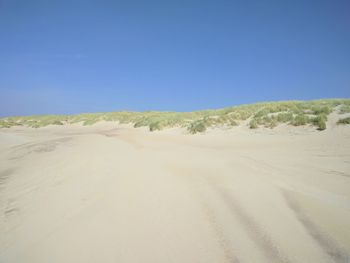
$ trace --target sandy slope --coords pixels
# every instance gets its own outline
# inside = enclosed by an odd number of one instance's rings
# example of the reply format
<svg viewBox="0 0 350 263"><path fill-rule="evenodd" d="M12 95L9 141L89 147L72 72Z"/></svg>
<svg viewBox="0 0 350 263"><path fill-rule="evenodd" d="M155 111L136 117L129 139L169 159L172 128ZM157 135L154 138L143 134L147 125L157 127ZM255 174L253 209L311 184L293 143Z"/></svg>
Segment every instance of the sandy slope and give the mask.
<svg viewBox="0 0 350 263"><path fill-rule="evenodd" d="M253 131L240 127L227 131L215 130L203 135L187 135L177 129L151 133L141 129L134 129L110 123L99 123L88 128L77 125L36 129L16 128L0 129L0 262L38 263L71 262L138 262L154 263L175 262L350 262L350 127L334 127L322 132L305 129L292 129L279 127L272 131L264 130Z"/></svg>

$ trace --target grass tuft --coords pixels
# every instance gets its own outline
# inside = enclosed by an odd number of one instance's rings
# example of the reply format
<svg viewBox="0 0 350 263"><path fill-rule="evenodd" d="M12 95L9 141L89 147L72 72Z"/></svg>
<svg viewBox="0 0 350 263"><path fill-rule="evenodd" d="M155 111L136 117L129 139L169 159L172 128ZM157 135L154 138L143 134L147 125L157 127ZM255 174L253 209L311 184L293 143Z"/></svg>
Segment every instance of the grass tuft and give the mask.
<svg viewBox="0 0 350 263"><path fill-rule="evenodd" d="M348 118L343 118L338 120L337 122L338 126L339 124L343 125L350 124L350 117L346 117Z"/></svg>
<svg viewBox="0 0 350 263"><path fill-rule="evenodd" d="M250 129L257 129L258 128L258 124L256 120L254 119L252 119L249 124Z"/></svg>
<svg viewBox="0 0 350 263"><path fill-rule="evenodd" d="M188 129L191 134L201 133L206 131L207 127L206 128L206 124L204 120L198 120L200 121L196 121L192 123L191 124Z"/></svg>

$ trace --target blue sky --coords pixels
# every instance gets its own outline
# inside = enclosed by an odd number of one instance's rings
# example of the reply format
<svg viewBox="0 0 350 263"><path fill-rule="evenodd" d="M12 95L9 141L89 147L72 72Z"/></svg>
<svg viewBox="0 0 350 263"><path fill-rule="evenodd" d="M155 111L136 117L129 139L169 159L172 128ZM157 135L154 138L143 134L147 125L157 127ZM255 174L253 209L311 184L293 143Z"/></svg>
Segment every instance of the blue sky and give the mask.
<svg viewBox="0 0 350 263"><path fill-rule="evenodd" d="M116 1L70 1L0 0L0 87L1 97L0 116L16 115L72 113L123 110L169 110L186 111L210 108L217 108L252 102L297 99L311 99L335 97L350 97L350 1L326 0L263 1L259 0L175 1Z"/></svg>

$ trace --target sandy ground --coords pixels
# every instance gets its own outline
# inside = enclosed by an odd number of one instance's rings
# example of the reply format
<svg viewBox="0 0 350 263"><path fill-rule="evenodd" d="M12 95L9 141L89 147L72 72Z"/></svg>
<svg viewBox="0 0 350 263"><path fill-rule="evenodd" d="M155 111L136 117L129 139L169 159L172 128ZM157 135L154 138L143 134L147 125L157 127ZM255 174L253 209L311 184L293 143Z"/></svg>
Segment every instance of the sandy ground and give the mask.
<svg viewBox="0 0 350 263"><path fill-rule="evenodd" d="M111 123L99 123L89 127L79 125L46 127L38 129L22 128L0 129L0 263L93 262L113 263L216 262L350 262L350 127L333 127L321 132L308 128L279 127L273 130L250 130L238 126L230 130L212 130L203 135L189 135L177 129L151 133L143 129L136 129Z"/></svg>

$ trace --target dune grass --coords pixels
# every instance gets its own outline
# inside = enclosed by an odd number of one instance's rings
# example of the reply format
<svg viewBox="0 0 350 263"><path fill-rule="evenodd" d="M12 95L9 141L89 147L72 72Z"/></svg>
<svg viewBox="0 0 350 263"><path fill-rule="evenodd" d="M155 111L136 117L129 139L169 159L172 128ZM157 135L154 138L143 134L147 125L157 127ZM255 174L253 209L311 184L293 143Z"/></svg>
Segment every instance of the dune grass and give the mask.
<svg viewBox="0 0 350 263"><path fill-rule="evenodd" d="M350 109L350 99L324 99L326 100L302 101L292 101L270 102L242 105L214 110L206 110L190 112L160 112L156 111L138 112L132 112L126 111L103 113L94 113L71 115L43 115L20 117L9 117L0 119L0 127L7 128L14 126L26 126L36 128L52 125L60 125L78 123L85 125L91 125L100 121L111 121L121 123L128 123L133 124L135 128L140 127L148 127L150 131L154 131L172 127L182 127L187 128L189 132L193 134L206 131L209 127L221 127L219 126L231 127L235 126L244 121L248 121L247 124L252 130L260 127L273 128L282 123L294 126L311 125L316 127L320 130L326 129L327 116L339 106L339 113L347 113Z"/></svg>
<svg viewBox="0 0 350 263"><path fill-rule="evenodd" d="M344 124L350 124L350 117L346 117L348 118L343 118L339 120L338 120L337 124L339 125L340 124L346 125Z"/></svg>
<svg viewBox="0 0 350 263"><path fill-rule="evenodd" d="M339 113L341 114L350 113L350 105L342 105L340 108Z"/></svg>

